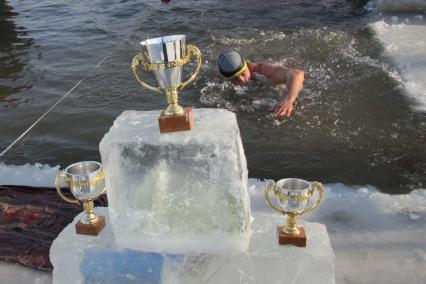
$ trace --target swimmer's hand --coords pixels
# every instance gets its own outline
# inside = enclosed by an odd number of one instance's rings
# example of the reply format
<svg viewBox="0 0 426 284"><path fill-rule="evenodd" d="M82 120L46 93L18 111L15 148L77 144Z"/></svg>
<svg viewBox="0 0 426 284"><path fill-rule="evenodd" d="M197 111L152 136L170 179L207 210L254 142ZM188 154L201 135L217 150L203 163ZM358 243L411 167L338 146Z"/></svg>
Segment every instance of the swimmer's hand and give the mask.
<svg viewBox="0 0 426 284"><path fill-rule="evenodd" d="M289 117L291 116L293 109L294 102L286 97L282 100L282 101L276 104L271 111L272 111L274 116L279 118L280 117L285 117L283 116Z"/></svg>

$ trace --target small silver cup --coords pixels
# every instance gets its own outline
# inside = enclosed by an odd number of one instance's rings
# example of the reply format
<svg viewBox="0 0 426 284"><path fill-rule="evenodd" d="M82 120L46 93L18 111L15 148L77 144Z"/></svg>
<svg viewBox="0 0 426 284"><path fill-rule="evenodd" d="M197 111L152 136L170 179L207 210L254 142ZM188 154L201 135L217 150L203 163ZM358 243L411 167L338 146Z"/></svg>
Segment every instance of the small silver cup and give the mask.
<svg viewBox="0 0 426 284"><path fill-rule="evenodd" d="M300 232L296 223L296 217L312 210L317 207L323 198L324 194L324 188L322 184L318 182L309 182L305 180L296 178L285 178L287 179L282 179L276 182L272 181L268 182L264 189L264 196L269 206L274 210L284 215L288 215L287 225L283 226L282 233L289 235L298 235ZM279 207L275 206L271 201L269 197L269 192L271 189L278 200ZM318 194L317 200L309 205L308 204L316 190Z"/></svg>
<svg viewBox="0 0 426 284"><path fill-rule="evenodd" d="M106 192L104 173L102 164L95 161L82 161L70 165L64 170L59 172L55 181L55 186L60 197L69 203L78 204L82 204L84 209L84 213L80 221L81 224L86 225L95 225L99 223L100 219L95 213L94 210L93 200ZM64 195L60 187L61 182L62 182L69 187L71 192L75 199L70 198Z"/></svg>

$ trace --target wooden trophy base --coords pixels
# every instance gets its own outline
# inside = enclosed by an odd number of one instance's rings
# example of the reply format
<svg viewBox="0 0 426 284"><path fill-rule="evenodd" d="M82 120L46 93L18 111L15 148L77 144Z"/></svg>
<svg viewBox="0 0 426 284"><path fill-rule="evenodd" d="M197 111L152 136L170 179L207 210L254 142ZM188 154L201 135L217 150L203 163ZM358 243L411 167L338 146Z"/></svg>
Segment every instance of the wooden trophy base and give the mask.
<svg viewBox="0 0 426 284"><path fill-rule="evenodd" d="M76 225L76 232L77 234L86 235L97 236L102 230L105 226L105 217L103 216L98 216L98 222L94 224L84 224L79 221Z"/></svg>
<svg viewBox="0 0 426 284"><path fill-rule="evenodd" d="M188 108L184 108L184 113L181 115L164 115L162 112L158 120L160 131L162 133L175 132L180 131L184 131L191 130L191 129L193 125L193 120L192 107L186 107Z"/></svg>
<svg viewBox="0 0 426 284"><path fill-rule="evenodd" d="M298 226L298 228L300 232L298 235L292 235L286 234L281 230L285 227L283 226L277 226L277 235L278 243L281 245L291 245L299 247L306 247L306 240L307 240L305 232L303 227L302 226Z"/></svg>

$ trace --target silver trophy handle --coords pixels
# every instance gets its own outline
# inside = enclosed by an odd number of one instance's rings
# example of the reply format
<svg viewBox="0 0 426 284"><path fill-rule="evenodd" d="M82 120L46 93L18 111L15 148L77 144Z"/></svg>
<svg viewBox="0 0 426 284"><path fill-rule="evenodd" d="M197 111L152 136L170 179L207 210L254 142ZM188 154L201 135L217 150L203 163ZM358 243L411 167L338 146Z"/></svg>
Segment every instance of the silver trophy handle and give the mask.
<svg viewBox="0 0 426 284"><path fill-rule="evenodd" d="M65 180L65 173L64 171L60 171L56 177L55 181L55 185L57 192L62 199L70 203L80 205L80 203L78 199L71 199L64 195L60 187L60 183Z"/></svg>
<svg viewBox="0 0 426 284"><path fill-rule="evenodd" d="M162 93L162 91L160 88L156 87L154 87L146 83L138 76L137 71L139 65L146 65L148 61L145 56L141 53L138 54L133 57L133 58L131 66L132 70L134 76L141 85L146 88L150 90L155 92Z"/></svg>
<svg viewBox="0 0 426 284"><path fill-rule="evenodd" d="M312 182L312 189L311 195L313 195L314 191L318 191L319 195L317 200L309 207L304 209L299 215L301 215L310 211L317 207L323 198L324 196L324 189L323 185L319 182Z"/></svg>
<svg viewBox="0 0 426 284"><path fill-rule="evenodd" d="M179 89L181 90L187 86L189 84L194 81L200 70L202 62L202 56L200 50L195 46L191 45L187 45L187 51L189 54L193 54L196 57L197 65L194 72L190 78L186 81L178 86Z"/></svg>
<svg viewBox="0 0 426 284"><path fill-rule="evenodd" d="M282 214L286 214L287 213L283 210L275 206L271 201L269 197L269 191L272 189L275 195L277 192L276 187L276 183L273 181L269 181L264 188L264 196L269 206L274 210Z"/></svg>

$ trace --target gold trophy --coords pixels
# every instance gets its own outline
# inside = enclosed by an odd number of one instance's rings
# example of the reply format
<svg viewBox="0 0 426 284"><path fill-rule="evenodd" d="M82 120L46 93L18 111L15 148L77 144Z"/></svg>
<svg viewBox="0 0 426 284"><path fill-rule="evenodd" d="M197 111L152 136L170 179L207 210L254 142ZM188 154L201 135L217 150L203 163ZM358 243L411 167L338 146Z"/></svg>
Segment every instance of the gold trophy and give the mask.
<svg viewBox="0 0 426 284"><path fill-rule="evenodd" d="M186 45L186 35L173 35L144 40L140 44L142 51L133 58L131 67L134 75L138 82L144 87L152 91L165 94L169 105L161 114L158 120L161 133L190 130L193 126L192 107L183 108L178 103L178 91L183 89L193 81L199 72L201 65L201 54L198 48L192 45ZM195 56L197 61L197 65L194 72L188 80L182 83L182 75L183 65L187 64L190 60L191 54ZM144 82L138 75L137 70L141 64L145 71L153 72L159 87L151 86Z"/></svg>
<svg viewBox="0 0 426 284"><path fill-rule="evenodd" d="M90 235L97 236L105 225L105 216L97 216L94 211L94 207L93 200L106 192L104 173L102 165L98 162L92 161L82 161L68 166L64 171L60 171L57 176L55 182L55 186L59 195L67 202L80 205L82 203L84 210L83 216L76 225L76 230L77 234ZM76 199L69 198L63 194L60 185L62 181L70 188L72 194Z"/></svg>
<svg viewBox="0 0 426 284"><path fill-rule="evenodd" d="M322 184L318 182L309 182L301 179L293 178L281 179L277 182L272 181L268 182L264 189L264 196L269 206L274 210L284 215L287 215L287 225L277 226L277 237L279 245L292 245L300 247L306 247L306 235L303 226L296 226L296 217L312 210L320 203L324 195L324 188ZM275 196L278 198L279 208L274 205L269 198L269 191L272 190ZM316 201L308 206L308 203L315 191L318 191L318 197Z"/></svg>

